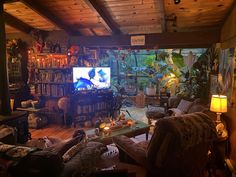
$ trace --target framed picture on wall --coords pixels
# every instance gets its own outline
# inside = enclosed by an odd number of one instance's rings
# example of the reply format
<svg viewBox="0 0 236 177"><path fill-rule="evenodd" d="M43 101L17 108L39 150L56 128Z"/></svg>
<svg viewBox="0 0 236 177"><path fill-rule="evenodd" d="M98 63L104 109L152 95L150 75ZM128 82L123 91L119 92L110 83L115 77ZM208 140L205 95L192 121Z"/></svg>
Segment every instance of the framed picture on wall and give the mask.
<svg viewBox="0 0 236 177"><path fill-rule="evenodd" d="M90 50L89 53L90 59L97 59L97 51L95 50Z"/></svg>
<svg viewBox="0 0 236 177"><path fill-rule="evenodd" d="M211 96L211 95L218 94L218 75L216 74L211 74L210 77L210 98Z"/></svg>

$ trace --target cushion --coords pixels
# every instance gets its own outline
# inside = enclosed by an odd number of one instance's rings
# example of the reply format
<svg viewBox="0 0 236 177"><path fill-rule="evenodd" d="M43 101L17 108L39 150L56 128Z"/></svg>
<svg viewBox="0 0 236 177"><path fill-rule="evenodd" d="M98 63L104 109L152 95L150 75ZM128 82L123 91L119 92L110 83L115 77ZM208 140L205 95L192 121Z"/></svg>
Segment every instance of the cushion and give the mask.
<svg viewBox="0 0 236 177"><path fill-rule="evenodd" d="M62 157L64 162L67 162L68 161L73 157L83 148L85 147L83 146L85 146L83 142L81 142L73 146L65 152L65 153Z"/></svg>
<svg viewBox="0 0 236 177"><path fill-rule="evenodd" d="M14 132L14 128L12 127L10 127L6 125L0 125L0 138L3 138L11 134L12 134L16 133Z"/></svg>
<svg viewBox="0 0 236 177"><path fill-rule="evenodd" d="M183 113L187 113L190 107L192 106L193 102L182 99L181 100L178 106L177 105L177 109L181 110Z"/></svg>
<svg viewBox="0 0 236 177"><path fill-rule="evenodd" d="M79 140L81 140L79 136L78 136L76 137L75 137L65 142L62 142L50 147L43 149L49 151L50 151L62 157L67 150L79 142L81 141Z"/></svg>
<svg viewBox="0 0 236 177"><path fill-rule="evenodd" d="M63 177L74 176L81 176L82 174L86 176L95 171L96 169L96 165L101 158L101 154L107 150L107 148L104 144L97 142L89 142L84 144L83 148L80 149L78 153L76 153L74 157L70 158L72 159L70 160L65 163L65 167L61 176Z"/></svg>
<svg viewBox="0 0 236 177"><path fill-rule="evenodd" d="M123 135L119 136L113 137L113 141L119 149L121 149L125 150L126 155L127 154L138 163L142 165L146 166L147 163L146 158L146 148L148 147L143 147L143 145L142 144L138 144L133 141L129 138Z"/></svg>
<svg viewBox="0 0 236 177"><path fill-rule="evenodd" d="M208 109L207 108L205 105L199 104L193 104L189 109L187 113L201 112L204 110Z"/></svg>
<svg viewBox="0 0 236 177"><path fill-rule="evenodd" d="M181 97L175 96L171 96L168 101L168 106L171 108L176 108L180 102L181 101Z"/></svg>
<svg viewBox="0 0 236 177"><path fill-rule="evenodd" d="M59 156L53 153L48 151L41 150L32 153L21 161L17 166L12 167L11 172L12 177L24 176L31 177L40 177L38 176L45 177L56 177L60 176L60 174L63 168L62 158Z"/></svg>
<svg viewBox="0 0 236 177"><path fill-rule="evenodd" d="M149 119L157 119L161 118L165 116L165 112L163 107L148 107L148 110L146 112L146 117Z"/></svg>

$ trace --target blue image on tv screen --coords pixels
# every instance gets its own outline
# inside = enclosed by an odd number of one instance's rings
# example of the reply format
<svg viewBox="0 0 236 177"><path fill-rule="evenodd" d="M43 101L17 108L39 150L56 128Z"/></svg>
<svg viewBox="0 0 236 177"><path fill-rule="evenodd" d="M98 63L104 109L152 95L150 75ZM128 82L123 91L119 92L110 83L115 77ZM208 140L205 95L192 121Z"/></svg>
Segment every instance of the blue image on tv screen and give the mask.
<svg viewBox="0 0 236 177"><path fill-rule="evenodd" d="M110 74L110 67L73 67L73 81L74 89L77 90L83 90L98 89L102 89L109 88L110 86L110 79L111 81Z"/></svg>

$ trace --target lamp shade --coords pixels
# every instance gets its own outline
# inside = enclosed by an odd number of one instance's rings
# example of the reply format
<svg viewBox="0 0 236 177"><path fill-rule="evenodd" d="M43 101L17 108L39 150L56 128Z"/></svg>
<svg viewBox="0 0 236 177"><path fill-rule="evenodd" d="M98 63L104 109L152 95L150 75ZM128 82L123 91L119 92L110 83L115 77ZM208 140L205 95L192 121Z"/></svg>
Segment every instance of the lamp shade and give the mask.
<svg viewBox="0 0 236 177"><path fill-rule="evenodd" d="M222 113L227 112L227 96L221 95L212 95L210 107L210 110L213 112Z"/></svg>

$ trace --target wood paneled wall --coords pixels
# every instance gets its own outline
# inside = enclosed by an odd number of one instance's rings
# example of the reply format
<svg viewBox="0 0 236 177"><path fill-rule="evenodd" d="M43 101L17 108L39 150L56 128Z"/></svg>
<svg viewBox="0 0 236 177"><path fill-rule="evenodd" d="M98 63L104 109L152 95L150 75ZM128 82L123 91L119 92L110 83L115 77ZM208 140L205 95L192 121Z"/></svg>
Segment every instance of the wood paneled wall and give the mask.
<svg viewBox="0 0 236 177"><path fill-rule="evenodd" d="M223 27L221 31L221 40L222 44L221 47L224 48L228 48L236 46L236 5L235 5L236 3L234 3L234 7L231 13L226 20Z"/></svg>

